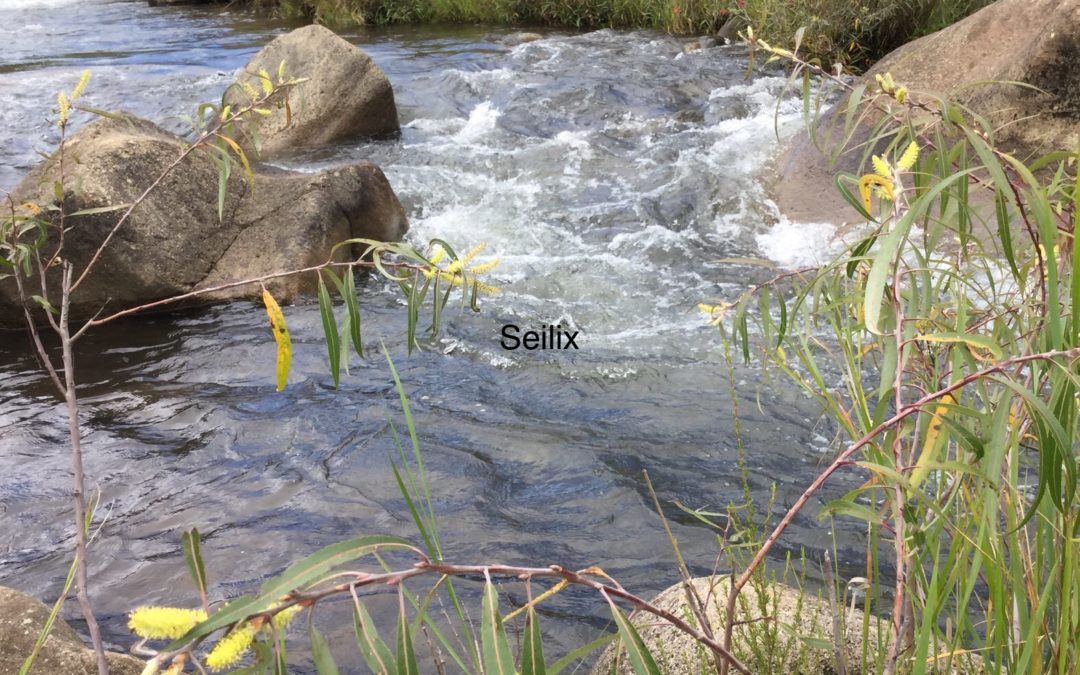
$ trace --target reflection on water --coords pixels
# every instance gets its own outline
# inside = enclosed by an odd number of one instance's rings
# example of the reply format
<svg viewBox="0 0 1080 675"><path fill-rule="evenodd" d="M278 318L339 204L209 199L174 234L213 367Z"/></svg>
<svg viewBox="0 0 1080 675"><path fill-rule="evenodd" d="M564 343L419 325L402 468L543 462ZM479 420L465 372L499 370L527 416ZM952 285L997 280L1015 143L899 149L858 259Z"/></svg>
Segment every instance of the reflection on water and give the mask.
<svg viewBox="0 0 1080 675"><path fill-rule="evenodd" d="M789 237L761 239L779 219L755 177L775 150L774 112L783 134L798 124L797 104L777 101L783 80L775 75L744 82L742 54L722 48L683 55L681 41L652 33L553 34L513 47L503 31L427 28L350 34L389 75L397 94L404 129L400 141L346 144L291 159L283 165L305 171L368 157L382 165L409 212L416 244L438 236L464 248L483 240L503 262L493 275L505 292L486 301L482 313L450 312L441 337L407 358L403 306L387 283L369 278L362 295L366 345L385 343L401 372L415 413L448 557L463 562L600 564L629 588L648 594L674 581L673 556L640 475L648 469L695 572L713 568L716 544L708 531L673 508L673 501L718 510L741 496L730 388L718 338L695 311L698 300L733 297L762 272L715 261L800 245ZM100 330L78 345L87 470L108 518L92 549L93 588L109 642L128 643L123 614L135 603L182 603L193 598L178 548L182 529L200 527L217 598L244 593L297 558L349 535L380 532L417 536L391 473L389 419L400 421L399 404L383 358L375 348L334 391L327 372L317 308L306 302L286 309L296 347L290 386L279 395L272 384L273 345L261 306L240 302L172 317L153 317ZM21 0L0 10L7 50L0 57L0 126L13 142L0 149L0 188L13 186L52 139L47 112L54 92L92 68L91 103L101 107L123 107L180 130L175 114L216 96L258 47L288 26L229 12L151 9L142 3ZM20 335L0 337L0 583L54 598L67 570L70 527L64 414ZM813 474L831 435L809 404L793 392L764 389L754 369L736 369L750 485L762 503L777 483L777 512L792 502ZM606 624L605 613L591 594L568 590L548 605L549 655L582 644ZM581 332L578 351L508 352L499 347L500 328L510 322L523 326L559 323ZM827 543L823 527L809 515L797 518L785 546L817 550ZM392 616L393 599L378 597L371 605L379 617ZM507 598L521 602L522 589L506 584ZM847 532L841 546L857 547L856 533ZM346 616L347 607L330 607L327 617Z"/></svg>

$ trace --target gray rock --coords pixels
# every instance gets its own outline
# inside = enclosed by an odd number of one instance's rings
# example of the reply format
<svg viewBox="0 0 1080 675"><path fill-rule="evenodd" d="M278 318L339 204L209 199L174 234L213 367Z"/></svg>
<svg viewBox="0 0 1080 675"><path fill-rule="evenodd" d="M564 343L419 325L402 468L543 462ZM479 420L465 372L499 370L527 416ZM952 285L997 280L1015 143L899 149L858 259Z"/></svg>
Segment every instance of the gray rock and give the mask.
<svg viewBox="0 0 1080 675"><path fill-rule="evenodd" d="M748 584L740 594L735 620L745 622L734 629L732 644L732 653L754 672L799 673L804 675L833 672L833 649L816 649L799 639L807 636L832 641L832 614L828 603L810 594L799 595L798 590L783 584L770 584L762 599L753 584ZM645 644L653 655L662 672L673 675L715 671L705 659L711 657L696 640L652 615L641 613L633 620ZM729 583L726 577L692 579L693 587L707 607L706 615L714 634L722 636ZM844 643L849 675L857 675L860 659L864 612L847 608ZM686 601L686 593L681 583L669 587L653 600L653 604L682 618L692 625L698 625ZM758 620L763 616L773 616L780 625L780 643L771 649L762 640L763 625ZM591 675L606 675L614 670L617 644L613 644L603 651ZM766 652L772 660L768 670L755 670L754 650ZM618 675L632 675L632 669L624 653L619 660ZM875 622L871 621L869 627L871 644L878 642Z"/></svg>
<svg viewBox="0 0 1080 675"><path fill-rule="evenodd" d="M31 653L50 612L50 608L32 597L15 590L0 586L0 673L17 673L25 660ZM58 616L30 671L30 675L96 675L97 671L95 656L83 643L71 627ZM125 654L107 653L110 674L115 675L140 675L145 665L143 661Z"/></svg>
<svg viewBox="0 0 1080 675"><path fill-rule="evenodd" d="M1074 150L1080 140L1080 70L1075 66L1080 55L1080 0L999 0L956 24L897 49L876 64L860 81L873 88L876 74L891 73L896 84L905 86L914 98L938 105L930 95L940 93L987 117L1001 147L1020 156L1039 155L1058 149ZM777 167L776 200L784 214L795 221L839 222L858 219L854 212L839 195L832 180L838 171L856 171L863 148L842 155L836 166L830 166L805 132L793 139ZM819 137L840 138L846 110L846 99L825 113L819 124ZM871 114L848 146L853 147L866 140L876 118ZM1025 82L1039 89L1006 83Z"/></svg>
<svg viewBox="0 0 1080 675"><path fill-rule="evenodd" d="M397 133L400 129L394 95L389 80L368 55L323 26L309 25L276 38L258 52L245 68L240 80L261 92L260 70L277 80L280 64L284 61L286 78L308 78L290 93L291 121L283 105L275 107L271 115L253 120L261 141L263 159L336 141L368 137L386 137ZM236 88L229 96L235 103L245 100Z"/></svg>
<svg viewBox="0 0 1080 675"><path fill-rule="evenodd" d="M311 175L256 167L253 185L243 182L243 171L238 165L228 180L223 218L218 219L218 172L207 151L199 149L182 161L136 210L104 250L100 260L72 296L72 313L84 316L103 310L111 312L218 284L326 262L334 244L353 237L398 241L408 228L404 211L379 167L365 162ZM134 202L186 147L179 139L147 121L130 116L119 119L103 119L86 126L68 141L64 203L67 212ZM122 211L69 218L63 254L79 275L116 223ZM44 207L55 202L53 186L59 171L56 155L32 171L13 192L16 205L28 202ZM0 324L21 325L22 315L14 281L0 279ZM309 290L314 279L293 277L273 281L267 285L282 301ZM257 294L257 284L224 290L206 298L216 300ZM56 215L44 250L49 256L58 244ZM59 273L54 269L48 280L55 299ZM347 247L335 252L339 260L358 254Z"/></svg>

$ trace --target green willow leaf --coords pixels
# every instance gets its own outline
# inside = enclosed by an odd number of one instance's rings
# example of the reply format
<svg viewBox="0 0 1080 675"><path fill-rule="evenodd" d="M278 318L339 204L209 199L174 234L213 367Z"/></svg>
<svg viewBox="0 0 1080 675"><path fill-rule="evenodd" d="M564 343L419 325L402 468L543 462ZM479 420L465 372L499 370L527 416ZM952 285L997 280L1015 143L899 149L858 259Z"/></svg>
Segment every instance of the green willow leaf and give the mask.
<svg viewBox="0 0 1080 675"><path fill-rule="evenodd" d="M533 605L529 605L526 618L525 632L521 660L521 675L546 675L546 670L544 660L542 634L540 630L538 619Z"/></svg>
<svg viewBox="0 0 1080 675"><path fill-rule="evenodd" d="M482 632L482 640L483 660L485 675L515 675L515 667L509 643L502 620L498 610L498 594L489 577L485 583L484 596L482 606L483 615L481 624Z"/></svg>
<svg viewBox="0 0 1080 675"><path fill-rule="evenodd" d="M881 239L882 243L873 258L873 262L867 277L864 295L864 318L867 329L876 334L882 334L879 324L887 284L890 278L904 242L913 224L924 215L939 194L961 179L967 180L968 175L977 169L973 168L952 174L940 182L914 203L898 222L892 224L890 231Z"/></svg>
<svg viewBox="0 0 1080 675"><path fill-rule="evenodd" d="M345 272L343 284L344 288L343 294L347 311L350 318L350 331L349 335L353 346L358 356L364 358L361 331L361 317L358 304L356 287L352 267L348 267Z"/></svg>
<svg viewBox="0 0 1080 675"><path fill-rule="evenodd" d="M328 290L320 273L318 285L318 292L320 315L322 321L327 344L327 348L330 368L335 387L336 389L340 383L340 363L341 357L340 336Z"/></svg>
<svg viewBox="0 0 1080 675"><path fill-rule="evenodd" d="M380 638L375 624L363 603L355 603L354 608L354 630L356 635L358 647L369 667L375 675L394 675L399 671L393 655L384 641Z"/></svg>
<svg viewBox="0 0 1080 675"><path fill-rule="evenodd" d="M195 528L183 533L181 540L184 558L190 575L200 594L205 597L208 585L201 550L201 540L199 531Z"/></svg>
<svg viewBox="0 0 1080 675"><path fill-rule="evenodd" d="M397 630L397 647L398 675L419 675L419 670L407 615L405 609L404 596L399 590L399 610Z"/></svg>
<svg viewBox="0 0 1080 675"><path fill-rule="evenodd" d="M340 675L338 668L335 662L325 639L313 624L309 624L309 633L312 650L312 655L315 666L318 675Z"/></svg>
<svg viewBox="0 0 1080 675"><path fill-rule="evenodd" d="M652 655L645 645L637 630L625 615L605 593L605 597L609 603L612 615L618 627L618 632L621 645L625 648L630 663L635 675L662 675Z"/></svg>

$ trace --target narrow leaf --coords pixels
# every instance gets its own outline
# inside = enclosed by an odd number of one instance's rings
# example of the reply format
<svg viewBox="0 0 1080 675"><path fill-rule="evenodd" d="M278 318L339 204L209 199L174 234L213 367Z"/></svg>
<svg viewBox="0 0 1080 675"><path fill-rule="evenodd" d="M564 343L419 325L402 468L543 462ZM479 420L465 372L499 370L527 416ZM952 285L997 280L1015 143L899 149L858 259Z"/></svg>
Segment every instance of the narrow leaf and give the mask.
<svg viewBox="0 0 1080 675"><path fill-rule="evenodd" d="M363 603L354 602L354 628L359 649L372 672L378 675L395 675L398 669L394 657L386 643L380 638L375 624Z"/></svg>
<svg viewBox="0 0 1080 675"><path fill-rule="evenodd" d="M311 643L313 659L318 675L339 675L339 671L330 651L327 643L325 639L312 622L309 626L309 634Z"/></svg>
<svg viewBox="0 0 1080 675"><path fill-rule="evenodd" d="M486 580L483 600L482 637L483 660L485 675L515 675L515 668L509 643L501 617L498 611L498 594L489 576Z"/></svg>
<svg viewBox="0 0 1080 675"><path fill-rule="evenodd" d="M660 671L653 657L645 645L637 630L625 615L604 592L604 597L608 601L612 615L618 627L618 632L621 644L625 648L635 675L660 675Z"/></svg>
<svg viewBox="0 0 1080 675"><path fill-rule="evenodd" d="M527 613L524 640L521 659L521 675L546 675L543 651L542 636L534 606L530 604Z"/></svg>
<svg viewBox="0 0 1080 675"><path fill-rule="evenodd" d="M328 290L320 273L318 281L318 292L320 315L325 333L330 369L335 388L340 385L340 361L341 357L340 336Z"/></svg>
<svg viewBox="0 0 1080 675"><path fill-rule="evenodd" d="M263 288L262 293L262 298L271 323L272 330L277 346L276 375L277 391L282 391L286 385L291 364L291 357L292 349L291 340L284 317L280 307L269 291Z"/></svg>
<svg viewBox="0 0 1080 675"><path fill-rule="evenodd" d="M399 613L397 631L397 651L398 675L419 675L419 670L407 615L405 609L404 595L399 589Z"/></svg>
<svg viewBox="0 0 1080 675"><path fill-rule="evenodd" d="M204 563L201 553L201 538L198 530L194 528L183 533L181 540L184 558L190 575L200 594L205 597L207 590L207 580Z"/></svg>

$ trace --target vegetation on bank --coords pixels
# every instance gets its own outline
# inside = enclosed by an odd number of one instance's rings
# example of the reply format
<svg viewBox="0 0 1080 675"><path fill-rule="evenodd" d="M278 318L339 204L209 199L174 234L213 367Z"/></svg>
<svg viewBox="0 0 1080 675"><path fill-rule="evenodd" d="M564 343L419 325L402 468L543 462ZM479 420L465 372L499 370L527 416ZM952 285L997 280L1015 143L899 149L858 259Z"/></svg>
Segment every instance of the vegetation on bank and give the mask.
<svg viewBox="0 0 1080 675"><path fill-rule="evenodd" d="M989 4L992 0L561 0L247 0L253 4L289 17L307 18L333 25L420 23L478 23L502 25L538 25L581 28L652 28L678 34L712 34L731 21L733 26L751 25L759 36L773 44L787 43L798 28L805 27L804 54L821 59L826 65L838 61L855 68L862 68L908 41L939 30Z"/></svg>

